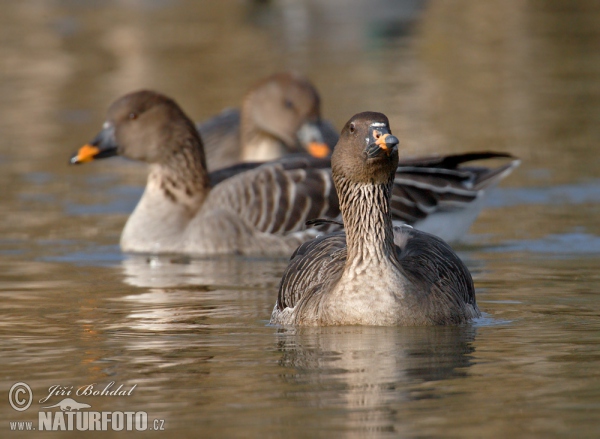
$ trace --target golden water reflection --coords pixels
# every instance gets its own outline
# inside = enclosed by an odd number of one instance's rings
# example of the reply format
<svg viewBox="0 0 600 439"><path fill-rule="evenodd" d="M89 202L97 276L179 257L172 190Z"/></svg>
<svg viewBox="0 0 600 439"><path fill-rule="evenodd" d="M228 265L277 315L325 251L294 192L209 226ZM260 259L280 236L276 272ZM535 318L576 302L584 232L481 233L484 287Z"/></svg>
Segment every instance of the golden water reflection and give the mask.
<svg viewBox="0 0 600 439"><path fill-rule="evenodd" d="M595 1L391 1L218 1L166 0L138 1L24 0L0 3L0 251L4 269L0 279L0 359L2 392L18 381L27 381L38 395L54 384L118 383L139 385L132 400L85 400L100 410L140 409L167 420L167 429L181 437L291 436L296 437L594 437L598 427L598 303L600 163L597 159L600 140L600 11ZM68 168L68 155L98 132L107 105L120 94L143 87L155 88L174 97L196 121L238 104L245 90L260 77L291 67L307 74L321 90L324 114L339 127L355 112L374 109L387 114L406 154L492 149L517 154L524 162L493 196L460 251L473 273L484 318L473 326L458 328L336 328L313 331L283 331L267 325L285 260L231 258L195 259L122 255L117 247L120 231L141 192L146 173L144 166L118 159ZM0 410L2 421L31 419L38 410L16 413L5 404Z"/></svg>

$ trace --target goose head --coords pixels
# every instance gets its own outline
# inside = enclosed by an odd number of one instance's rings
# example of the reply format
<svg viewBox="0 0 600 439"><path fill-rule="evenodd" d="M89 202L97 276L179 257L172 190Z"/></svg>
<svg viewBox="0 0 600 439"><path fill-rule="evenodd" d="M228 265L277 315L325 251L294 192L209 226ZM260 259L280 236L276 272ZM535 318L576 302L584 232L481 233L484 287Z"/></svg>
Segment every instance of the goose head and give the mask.
<svg viewBox="0 0 600 439"><path fill-rule="evenodd" d="M372 184L386 184L390 182L398 165L398 139L391 134L388 118L384 114L373 112L365 112L354 115L345 125L332 155L332 169L334 177L340 177L355 183Z"/></svg>
<svg viewBox="0 0 600 439"><path fill-rule="evenodd" d="M142 90L125 95L118 99L109 107L102 129L92 141L79 149L70 159L71 164L85 163L94 160L118 155L152 164L162 164L167 162L183 148L192 148L201 151L201 141L192 123L175 101L157 92L146 90Z"/></svg>
<svg viewBox="0 0 600 439"><path fill-rule="evenodd" d="M245 149L244 156L250 155L253 141L260 137L274 139L280 143L284 152L299 152L303 148L313 155L319 157L328 156L331 152L329 148L324 142L321 132L320 99L315 87L304 77L298 74L289 72L276 73L256 84L246 96L242 108L242 142Z"/></svg>

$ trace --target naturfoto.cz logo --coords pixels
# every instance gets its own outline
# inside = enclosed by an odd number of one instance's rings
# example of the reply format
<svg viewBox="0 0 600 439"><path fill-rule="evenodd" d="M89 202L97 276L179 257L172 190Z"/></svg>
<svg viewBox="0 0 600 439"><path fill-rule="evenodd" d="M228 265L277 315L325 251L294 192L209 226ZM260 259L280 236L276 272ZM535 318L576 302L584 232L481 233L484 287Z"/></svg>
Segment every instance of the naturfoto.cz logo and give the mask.
<svg viewBox="0 0 600 439"><path fill-rule="evenodd" d="M33 421L17 421L9 422L10 431L110 431L129 431L164 430L164 419L152 419L149 424L148 414L143 411L99 411L86 410L93 408L90 404L75 400L72 396L81 397L130 397L138 384L126 389L123 385L116 386L114 380L103 387L95 383L77 387L56 385L50 386L46 396L39 400L39 404L48 404L39 408L37 423ZM29 385L19 381L10 388L8 396L9 403L14 410L22 412L30 408L33 400L33 393ZM53 397L61 397L61 400L53 404L49 400Z"/></svg>

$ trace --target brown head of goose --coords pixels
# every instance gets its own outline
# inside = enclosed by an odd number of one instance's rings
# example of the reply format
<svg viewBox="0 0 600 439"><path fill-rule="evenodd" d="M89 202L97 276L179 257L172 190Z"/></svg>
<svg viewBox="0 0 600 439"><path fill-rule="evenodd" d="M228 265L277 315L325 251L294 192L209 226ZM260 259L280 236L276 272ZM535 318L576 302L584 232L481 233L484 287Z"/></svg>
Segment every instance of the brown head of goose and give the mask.
<svg viewBox="0 0 600 439"><path fill-rule="evenodd" d="M381 113L366 112L355 115L345 126L332 158L333 179L338 193L345 231L319 237L300 246L294 254L280 284L278 297L271 319L271 323L286 325L417 325L458 324L479 316L471 275L463 263L448 245L439 238L406 226L393 228L390 202L392 186L398 161L397 148L398 140L391 135L388 119Z"/></svg>
<svg viewBox="0 0 600 439"><path fill-rule="evenodd" d="M295 72L280 72L267 77L255 84L244 97L241 110L228 109L208 120L197 125L205 146L209 170L213 170L233 165L241 161L266 161L276 159L291 153L307 152L316 157L327 157L332 151L324 141L332 137L332 147L337 140L337 133L329 123L321 120L320 109L320 98L315 86L305 77Z"/></svg>
<svg viewBox="0 0 600 439"><path fill-rule="evenodd" d="M314 230L304 230L304 221L315 217L337 215L337 196L332 188L328 161L308 164L305 160L289 160L285 163L266 164L243 172L233 171L216 184L207 171L202 142L192 122L172 99L152 91L140 91L123 96L110 106L102 130L91 143L82 147L70 160L74 164L117 155L148 163L150 170L144 194L126 224L121 236L121 248L127 252L213 254L231 253L248 254L274 254L289 255L299 244L316 235Z"/></svg>

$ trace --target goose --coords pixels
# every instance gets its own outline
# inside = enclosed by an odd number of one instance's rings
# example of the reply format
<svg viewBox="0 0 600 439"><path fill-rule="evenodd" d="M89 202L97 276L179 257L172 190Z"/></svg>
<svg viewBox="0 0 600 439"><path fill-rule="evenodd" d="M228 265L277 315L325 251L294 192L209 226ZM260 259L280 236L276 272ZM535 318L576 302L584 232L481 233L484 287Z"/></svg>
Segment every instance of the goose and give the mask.
<svg viewBox="0 0 600 439"><path fill-rule="evenodd" d="M208 169L214 170L232 166L241 162L256 162L222 172L220 176L230 175L233 170L239 171L256 166L262 161L276 159L288 154L307 153L316 157L329 157L339 137L338 133L330 122L320 118L320 99L317 89L305 76L292 72L279 72L263 79L251 88L244 99L241 110L228 109L208 120L197 125L205 146ZM507 153L485 151L446 155L435 155L400 159L395 178L392 194L392 209L395 225L408 224L453 243L461 240L479 214L491 189L507 176L520 164L520 160ZM480 161L490 161L496 159L507 162L496 167L472 166L469 162Z"/></svg>
<svg viewBox="0 0 600 439"><path fill-rule="evenodd" d="M143 195L127 221L121 235L120 244L123 252L144 253L181 253L197 255L231 254L254 255L288 255L301 243L315 236L317 231L304 228L304 221L318 216L335 217L339 211L336 192L332 189L329 161L305 157L291 158L246 169L227 170L212 175L208 173L201 139L192 122L174 100L155 91L143 90L128 94L116 100L109 108L102 129L92 142L80 148L70 159L72 165L119 155L149 164L149 174Z"/></svg>
<svg viewBox="0 0 600 439"><path fill-rule="evenodd" d="M144 194L126 224L121 236L120 244L123 251L138 253L176 253L208 255L222 253L288 255L302 242L313 237L324 229L304 230L305 221L324 216L333 219L339 216L338 196L333 188L329 158L320 159L307 155L288 155L271 163L247 162L208 173L201 139L192 122L172 99L153 91L139 91L123 96L111 105L102 129L92 142L81 147L71 158L70 164L78 164L119 155L147 163L150 169ZM486 186L494 183L511 170L510 164L494 169L461 167L463 156L414 160L401 175L402 181L394 183L392 198L392 213L397 224L424 221L448 208L463 213L468 211L482 195ZM445 229L450 234L456 232L460 227L451 225Z"/></svg>
<svg viewBox="0 0 600 439"><path fill-rule="evenodd" d="M330 123L321 119L319 94L313 84L304 76L295 72L279 72L262 79L251 87L244 97L241 110L229 108L207 120L196 125L204 144L208 169L215 170L231 166L243 161L260 162L276 159L291 153L308 153L317 157L328 157L337 140L338 134Z"/></svg>
<svg viewBox="0 0 600 439"><path fill-rule="evenodd" d="M278 295L270 322L277 325L320 326L350 325L403 326L461 324L480 316L471 275L466 267L448 244L439 238L408 226L393 227L391 196L398 163L397 138L392 135L387 117L381 113L365 112L353 116L344 127L332 158L333 179L339 199L345 230L318 237L301 245L294 253L280 283Z"/></svg>

